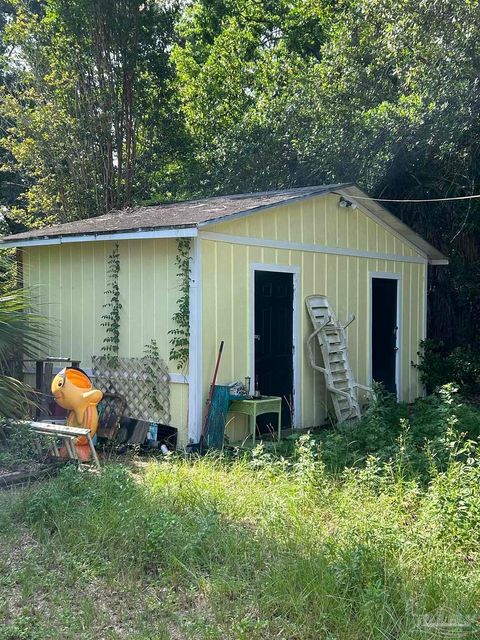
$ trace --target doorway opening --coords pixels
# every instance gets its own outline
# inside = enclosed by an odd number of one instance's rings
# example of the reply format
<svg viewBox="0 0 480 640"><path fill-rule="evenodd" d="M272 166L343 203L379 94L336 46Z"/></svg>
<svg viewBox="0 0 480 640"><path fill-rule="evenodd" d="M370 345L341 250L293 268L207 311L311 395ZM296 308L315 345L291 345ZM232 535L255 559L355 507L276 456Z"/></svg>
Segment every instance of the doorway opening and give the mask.
<svg viewBox="0 0 480 640"><path fill-rule="evenodd" d="M371 373L372 381L383 383L385 389L399 397L399 280L397 276L390 276L372 275L371 288Z"/></svg>
<svg viewBox="0 0 480 640"><path fill-rule="evenodd" d="M290 272L258 270L254 269L254 368L255 378L253 384L258 383L258 389L263 396L278 396L282 398L282 429L292 428L294 388L294 274ZM278 427L276 414L266 414L257 417L257 427L260 434L276 433Z"/></svg>

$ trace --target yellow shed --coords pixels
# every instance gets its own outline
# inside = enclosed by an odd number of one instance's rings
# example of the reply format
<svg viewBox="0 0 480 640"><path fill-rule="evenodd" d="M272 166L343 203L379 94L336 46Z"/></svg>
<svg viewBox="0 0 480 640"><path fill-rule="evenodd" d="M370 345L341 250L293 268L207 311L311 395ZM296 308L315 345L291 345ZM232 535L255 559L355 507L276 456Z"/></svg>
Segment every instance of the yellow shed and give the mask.
<svg viewBox="0 0 480 640"><path fill-rule="evenodd" d="M120 269L118 281L121 305L119 356L142 357L145 345L154 338L170 372L171 425L177 429L179 446L199 440L205 403L220 341L226 342L218 380L219 384L251 378L252 392L257 379L260 393L283 397L284 427L307 428L325 423L330 406L322 373L313 370L305 353L304 342L312 330L305 305L307 295L325 294L338 319L345 324L353 314L355 318L346 331L351 371L358 382L369 386L373 380L382 381L400 400L409 402L424 393L414 366L420 341L426 337L427 266L447 264L446 257L352 183L260 193L215 197L202 200L127 209L92 218L4 237L2 246L21 248L25 284L36 289L42 312L54 320L49 354L75 358L88 373L92 356L100 354L105 335L102 319L108 286L107 259L118 243ZM177 328L173 316L178 310L181 282L177 261L179 239L190 239L189 332L188 366L179 372L175 360L169 361L171 330ZM239 416L226 427L230 438L241 438L245 427Z"/></svg>

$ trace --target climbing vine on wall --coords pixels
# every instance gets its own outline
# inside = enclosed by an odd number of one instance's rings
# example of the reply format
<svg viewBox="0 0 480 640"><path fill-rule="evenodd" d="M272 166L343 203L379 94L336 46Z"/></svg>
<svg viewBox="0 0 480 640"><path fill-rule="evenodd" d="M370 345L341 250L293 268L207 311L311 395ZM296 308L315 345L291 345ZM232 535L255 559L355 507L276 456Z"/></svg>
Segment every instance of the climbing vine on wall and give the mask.
<svg viewBox="0 0 480 640"><path fill-rule="evenodd" d="M172 319L176 326L168 332L170 336L170 360L175 361L179 370L184 369L188 363L189 351L190 325L190 316L189 312L190 294L191 255L190 254L191 242L189 238L179 238L177 241L177 253L175 261L178 269L177 274L180 282L179 286L180 296L177 302L177 311L173 314Z"/></svg>
<svg viewBox="0 0 480 640"><path fill-rule="evenodd" d="M162 412L164 408L159 399L161 395L160 392L160 382L158 378L158 373L156 365L160 360L160 355L157 343L155 339L151 339L144 347L145 370L146 378L145 382L149 390L149 400L151 407L155 413Z"/></svg>
<svg viewBox="0 0 480 640"><path fill-rule="evenodd" d="M111 254L107 257L107 269L108 285L105 291L105 296L110 298L102 305L106 312L102 316L102 321L101 326L105 327L105 335L101 350L103 355L114 360L118 358L120 339L120 314L122 307L120 300L119 278L120 264L119 245L116 243Z"/></svg>

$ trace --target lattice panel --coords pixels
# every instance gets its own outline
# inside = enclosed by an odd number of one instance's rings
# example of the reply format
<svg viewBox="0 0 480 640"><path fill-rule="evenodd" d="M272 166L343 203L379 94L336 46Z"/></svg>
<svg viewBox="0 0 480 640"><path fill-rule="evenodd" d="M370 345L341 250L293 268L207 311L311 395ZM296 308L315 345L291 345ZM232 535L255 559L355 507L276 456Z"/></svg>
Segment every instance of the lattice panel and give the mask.
<svg viewBox="0 0 480 640"><path fill-rule="evenodd" d="M97 388L104 392L119 394L125 398L126 404L124 415L132 418L169 425L171 420L170 407L170 379L167 367L163 360L145 357L139 358L107 358L103 356L92 356L92 371Z"/></svg>

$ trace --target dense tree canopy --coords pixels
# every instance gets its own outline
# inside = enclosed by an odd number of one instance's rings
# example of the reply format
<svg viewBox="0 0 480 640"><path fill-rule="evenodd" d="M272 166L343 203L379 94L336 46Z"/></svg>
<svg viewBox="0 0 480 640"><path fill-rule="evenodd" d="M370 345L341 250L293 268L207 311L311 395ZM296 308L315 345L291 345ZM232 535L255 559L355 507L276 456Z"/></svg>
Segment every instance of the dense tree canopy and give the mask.
<svg viewBox="0 0 480 640"><path fill-rule="evenodd" d="M146 197L154 176L164 169L175 149L170 143L169 129L172 124L168 84L171 68L167 49L172 38L175 10L161 7L153 1L125 0L82 0L74 2L55 0L39 3L18 0L12 3L15 15L7 25L5 39L11 46L10 66L15 72L4 86L2 116L5 137L3 144L10 154L13 168L25 174L29 183L20 206L29 214L29 224L57 219L69 219L90 216L132 203L133 199Z"/></svg>
<svg viewBox="0 0 480 640"><path fill-rule="evenodd" d="M5 153L24 188L16 202L17 216L31 224L90 215L134 202L355 180L375 197L413 199L450 197L479 193L480 168L477 150L480 140L480 9L478 0L194 0L184 3L126 0L13 0L3 6L6 27L3 41L10 46L10 58L4 66L2 115ZM480 208L477 199L456 202L390 205L393 211L450 256L451 267L432 270L430 333L451 343L475 344L480 320Z"/></svg>

